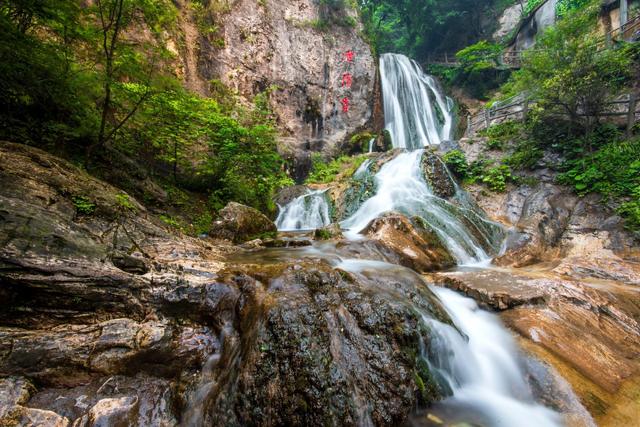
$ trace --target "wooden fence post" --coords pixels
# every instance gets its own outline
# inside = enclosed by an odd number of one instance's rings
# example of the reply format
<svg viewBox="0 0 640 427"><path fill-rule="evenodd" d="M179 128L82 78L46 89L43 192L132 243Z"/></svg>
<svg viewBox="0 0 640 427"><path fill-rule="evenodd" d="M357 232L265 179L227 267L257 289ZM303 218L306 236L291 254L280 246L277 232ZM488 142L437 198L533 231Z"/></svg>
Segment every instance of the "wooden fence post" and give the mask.
<svg viewBox="0 0 640 427"><path fill-rule="evenodd" d="M628 111L627 116L627 138L632 138L632 130L635 123L635 117L637 102L637 97L635 93L629 95Z"/></svg>

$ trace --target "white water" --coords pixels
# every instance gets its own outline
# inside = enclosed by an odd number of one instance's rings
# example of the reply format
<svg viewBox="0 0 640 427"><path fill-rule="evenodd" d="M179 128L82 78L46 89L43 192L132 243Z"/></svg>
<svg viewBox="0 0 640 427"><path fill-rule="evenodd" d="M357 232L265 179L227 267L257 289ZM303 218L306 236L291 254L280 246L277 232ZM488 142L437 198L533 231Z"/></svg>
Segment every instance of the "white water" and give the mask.
<svg viewBox="0 0 640 427"><path fill-rule="evenodd" d="M384 53L381 58L381 71L386 123L386 129L390 132L394 148L415 149L399 155L384 165L375 177L377 193L364 203L354 215L342 222L341 226L349 231L348 236L354 238L374 219L388 212L395 211L411 216L420 216L433 228L459 264L475 264L485 262L490 258L482 244L469 228L469 221L463 221L461 217L469 214L448 201L436 196L423 177L421 163L423 151L418 148L437 144L449 137L453 121L451 101L441 93L433 78L424 74L416 63L401 55ZM440 121L434 105L439 107L443 117Z"/></svg>
<svg viewBox="0 0 640 427"><path fill-rule="evenodd" d="M442 141L450 138L453 122L451 111L453 103L441 93L434 78L423 73L419 65L405 56L396 54L383 54L380 60L380 70L382 85L385 119L385 128L391 133L394 147L410 149L422 148L429 145L437 145ZM442 117L439 117L437 109L441 112Z"/></svg>
<svg viewBox="0 0 640 427"><path fill-rule="evenodd" d="M559 414L535 402L529 386L525 380L526 375L519 361L518 350L513 338L494 315L479 309L476 302L447 289L433 288L459 330L427 317L423 320L430 325L436 336L431 340L429 352L423 356L430 361L432 369L438 372L453 392L454 395L437 405L464 408L465 412L475 413L492 426L544 427L561 425L561 418ZM461 333L467 336L466 340Z"/></svg>
<svg viewBox="0 0 640 427"><path fill-rule="evenodd" d="M328 201L325 194L326 190L319 190L315 191L311 191L304 195L299 197L284 207L280 207L280 211L276 221L277 228L281 231L313 230L319 228L323 228L331 223L331 219Z"/></svg>
<svg viewBox="0 0 640 427"><path fill-rule="evenodd" d="M526 380L525 365L514 339L504 327L497 316L480 309L475 301L447 289L429 286L436 295L454 323L454 327L434 319L431 314L415 307L421 314L423 323L430 332L421 349L421 355L428 364L431 374L449 396L436 404L428 411L437 414L442 414L448 425L482 425L494 427L550 427L562 425L562 418L560 414L537 403ZM344 259L335 263L335 267L361 276L383 278L389 276L390 280L411 280L411 276L423 280L413 272L405 268L377 261L350 259Z"/></svg>

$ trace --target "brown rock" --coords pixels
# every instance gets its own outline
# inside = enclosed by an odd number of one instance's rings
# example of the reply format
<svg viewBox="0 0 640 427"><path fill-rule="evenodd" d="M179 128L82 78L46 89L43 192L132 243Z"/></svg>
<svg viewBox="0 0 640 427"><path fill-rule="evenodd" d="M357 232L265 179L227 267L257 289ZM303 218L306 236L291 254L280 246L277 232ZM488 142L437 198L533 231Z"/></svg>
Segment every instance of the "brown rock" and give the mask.
<svg viewBox="0 0 640 427"><path fill-rule="evenodd" d="M400 264L419 272L428 272L446 268L455 265L455 261L442 244L434 232L425 228L422 222L416 220L412 221L399 213L389 213L380 218L373 220L361 233L397 254L400 258Z"/></svg>
<svg viewBox="0 0 640 427"><path fill-rule="evenodd" d="M95 404L91 409L88 414L75 421L72 427L127 427L139 424L137 415L139 404L139 400L137 396L130 396L126 397L102 399Z"/></svg>
<svg viewBox="0 0 640 427"><path fill-rule="evenodd" d="M610 393L615 393L624 382L640 374L640 300L635 290L619 283L601 282L596 284L561 279L552 272L526 271L485 270L477 272L443 273L436 275L436 280L448 287L458 290L497 310L502 310L501 316L508 325L532 342L563 361L598 386Z"/></svg>
<svg viewBox="0 0 640 427"><path fill-rule="evenodd" d="M277 231L275 224L268 218L256 209L238 203L232 202L219 212L220 219L213 224L210 233L212 237L224 239L239 243L254 239L262 236L275 234Z"/></svg>

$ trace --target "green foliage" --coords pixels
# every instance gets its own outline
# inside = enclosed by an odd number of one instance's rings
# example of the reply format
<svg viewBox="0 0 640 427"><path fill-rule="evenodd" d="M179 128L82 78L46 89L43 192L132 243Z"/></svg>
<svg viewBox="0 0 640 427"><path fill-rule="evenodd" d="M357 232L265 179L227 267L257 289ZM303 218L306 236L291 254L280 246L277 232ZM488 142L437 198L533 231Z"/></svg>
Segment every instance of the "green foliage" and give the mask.
<svg viewBox="0 0 640 427"><path fill-rule="evenodd" d="M361 0L360 4L361 16L365 29L365 33L377 53L394 52L404 53L419 60L425 59L429 54L437 52L453 52L478 40L482 31L482 12L493 7L496 2L492 0Z"/></svg>
<svg viewBox="0 0 640 427"><path fill-rule="evenodd" d="M277 155L273 114L270 109L272 87L255 97L253 107L237 101L237 96L218 82L212 82L213 100L186 91L173 75L172 56L164 47L167 34L173 31L178 9L168 0L107 0L82 6L71 0L48 0L36 1L10 0L0 8L0 72L3 77L0 87L0 138L41 146L73 156L93 148L123 152L144 166L152 176L163 183L170 181L177 194L184 189L204 193L218 210L231 199L269 212L276 210L271 198L277 188L293 183L282 171L283 160ZM228 11L228 2L220 0L191 3L212 26L220 15ZM123 194L118 200L120 208L126 211L134 206ZM132 36L138 29L147 31L143 42ZM112 11L122 15L119 21L111 23ZM186 208L191 204L183 202L177 207ZM102 25L101 12L108 24Z"/></svg>
<svg viewBox="0 0 640 427"><path fill-rule="evenodd" d="M321 154L316 153L312 157L312 170L306 181L307 184L325 184L335 181L339 175L348 176L353 175L366 159L366 156L362 155L354 157L342 156L329 162L325 162Z"/></svg>
<svg viewBox="0 0 640 427"><path fill-rule="evenodd" d="M488 186L492 191L501 192L505 192L507 182L513 179L510 167L506 165L500 165L488 169L482 176L482 182Z"/></svg>
<svg viewBox="0 0 640 427"><path fill-rule="evenodd" d="M626 220L626 225L629 229L637 232L640 231L640 186L636 186L631 193L628 201L622 203L618 211Z"/></svg>
<svg viewBox="0 0 640 427"><path fill-rule="evenodd" d="M547 0L527 0L525 7L523 12L525 16L529 15L531 12Z"/></svg>
<svg viewBox="0 0 640 427"><path fill-rule="evenodd" d="M369 132L361 132L352 136L349 141L349 153L368 153L369 148L369 144L372 139L377 136Z"/></svg>
<svg viewBox="0 0 640 427"><path fill-rule="evenodd" d="M607 110L607 102L617 96L633 76L632 57L628 49L600 49L596 38L590 31L596 24L600 2L592 1L589 6L573 12L569 19L562 20L554 27L547 30L537 41L536 48L528 52L523 59L522 69L514 74L505 92L517 93L526 92L537 102L540 109L539 113L548 117L566 116L575 131L589 133Z"/></svg>
<svg viewBox="0 0 640 427"><path fill-rule="evenodd" d="M138 210L128 195L124 193L120 193L115 196L117 207L123 212L134 212Z"/></svg>
<svg viewBox="0 0 640 427"><path fill-rule="evenodd" d="M171 227L181 230L182 226L179 220L175 218L168 215L162 214L159 217L161 221L170 226Z"/></svg>
<svg viewBox="0 0 640 427"><path fill-rule="evenodd" d="M491 149L501 150L505 149L507 145L515 143L524 136L524 131L523 126L521 123L514 121L507 121L490 127L487 129L480 132L480 135L488 137L487 143L487 147Z"/></svg>
<svg viewBox="0 0 640 427"><path fill-rule="evenodd" d="M80 215L90 215L95 212L96 206L91 200L91 199L85 196L73 196L72 200L77 213Z"/></svg>
<svg viewBox="0 0 640 427"><path fill-rule="evenodd" d="M460 150L456 149L448 152L443 156L443 159L449 169L457 176L464 179L467 175L469 170L469 166L464 152Z"/></svg>
<svg viewBox="0 0 640 427"><path fill-rule="evenodd" d="M640 183L640 139L630 141L614 142L605 145L595 153L568 161L565 166L567 170L557 178L561 183L573 186L578 194L582 195L592 192L602 193L605 197L614 196L628 196Z"/></svg>
<svg viewBox="0 0 640 427"><path fill-rule="evenodd" d="M579 195L584 195L590 193L599 193L603 195L606 201L621 201L619 211L627 220L627 225L634 230L640 230L640 138L629 141L611 142L592 154L569 161L565 165L565 172L557 178L560 183L572 186Z"/></svg>
<svg viewBox="0 0 640 427"><path fill-rule="evenodd" d="M588 6L591 0L559 0L556 7L556 11L558 16L563 17L578 9Z"/></svg>
<svg viewBox="0 0 640 427"><path fill-rule="evenodd" d="M469 46L456 53L456 58L461 64L464 71L468 73L473 73L495 68L500 66L500 60L502 53L502 47L499 45L487 42L485 39L475 44Z"/></svg>

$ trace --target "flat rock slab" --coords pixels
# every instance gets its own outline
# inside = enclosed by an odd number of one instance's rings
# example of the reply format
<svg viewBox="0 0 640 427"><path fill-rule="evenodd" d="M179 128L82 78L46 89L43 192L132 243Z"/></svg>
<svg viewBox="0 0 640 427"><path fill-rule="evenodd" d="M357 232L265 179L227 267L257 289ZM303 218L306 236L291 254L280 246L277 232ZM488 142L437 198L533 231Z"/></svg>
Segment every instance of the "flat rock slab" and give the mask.
<svg viewBox="0 0 640 427"><path fill-rule="evenodd" d="M484 269L484 270L461 271L442 273L432 276L436 282L446 287L463 293L472 298L481 304L500 311L526 304L540 304L545 302L545 296L548 295L551 284L548 279L535 279L525 275L519 275L510 271Z"/></svg>
<svg viewBox="0 0 640 427"><path fill-rule="evenodd" d="M434 274L430 277L438 284L463 293L487 307L500 311L502 319L507 325L522 336L564 361L593 383L610 393L616 393L622 384L640 373L640 293L635 286L613 281L586 281L567 280L555 274L555 270L542 271L509 270L508 269L464 270Z"/></svg>

